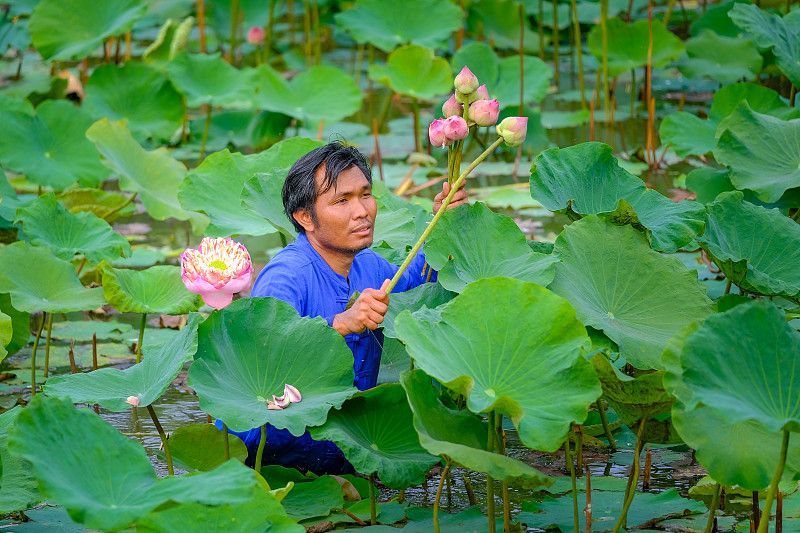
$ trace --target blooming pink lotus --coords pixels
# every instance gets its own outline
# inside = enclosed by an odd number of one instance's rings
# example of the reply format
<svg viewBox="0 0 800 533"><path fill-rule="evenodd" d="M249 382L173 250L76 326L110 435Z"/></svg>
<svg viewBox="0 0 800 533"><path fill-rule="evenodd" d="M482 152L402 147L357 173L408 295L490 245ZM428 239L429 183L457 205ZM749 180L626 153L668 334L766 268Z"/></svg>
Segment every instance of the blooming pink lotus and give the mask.
<svg viewBox="0 0 800 533"><path fill-rule="evenodd" d="M251 27L247 34L246 39L249 44L256 46L261 46L264 44L266 36L266 31L263 27L254 26L256 27Z"/></svg>
<svg viewBox="0 0 800 533"><path fill-rule="evenodd" d="M470 105L468 112L469 119L481 127L493 126L497 122L499 114L499 102L495 99L490 100L486 99L482 99L474 102Z"/></svg>
<svg viewBox="0 0 800 533"><path fill-rule="evenodd" d="M518 147L523 143L526 137L528 117L507 117L499 124L496 127L497 134L501 136L506 144L511 147Z"/></svg>
<svg viewBox="0 0 800 533"><path fill-rule="evenodd" d="M443 148L453 142L450 140L445 133L445 123L447 119L436 119L429 125L429 138L431 145Z"/></svg>
<svg viewBox="0 0 800 533"><path fill-rule="evenodd" d="M213 238L207 237L202 240L198 249L186 249L181 256L181 277L188 290L193 293L201 295L205 303L217 309L222 309L232 302L233 294L245 289L249 285L253 271L250 255L244 246L228 238Z"/></svg>
<svg viewBox="0 0 800 533"><path fill-rule="evenodd" d="M444 120L444 133L449 140L453 141L466 138L469 132L469 128L465 120L459 116L452 116Z"/></svg>
<svg viewBox="0 0 800 533"><path fill-rule="evenodd" d="M451 95L451 97L443 104L442 111L445 118L456 115L460 116L463 111L463 106L456 101L455 95Z"/></svg>

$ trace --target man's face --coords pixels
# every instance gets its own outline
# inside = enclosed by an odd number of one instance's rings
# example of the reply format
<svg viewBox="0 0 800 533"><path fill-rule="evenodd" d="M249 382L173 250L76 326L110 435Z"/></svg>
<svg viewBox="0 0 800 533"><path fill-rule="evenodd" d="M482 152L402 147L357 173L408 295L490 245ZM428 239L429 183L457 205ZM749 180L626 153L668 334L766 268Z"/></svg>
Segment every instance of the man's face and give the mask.
<svg viewBox="0 0 800 533"><path fill-rule="evenodd" d="M377 211L377 205L372 193L372 187L363 173L356 165L343 171L339 174L336 187L331 188L318 196L315 205L316 220L311 221L306 228L306 235L328 250L339 253L355 254L371 245L373 241L374 223ZM323 165L317 170L315 178L319 189L325 170Z"/></svg>

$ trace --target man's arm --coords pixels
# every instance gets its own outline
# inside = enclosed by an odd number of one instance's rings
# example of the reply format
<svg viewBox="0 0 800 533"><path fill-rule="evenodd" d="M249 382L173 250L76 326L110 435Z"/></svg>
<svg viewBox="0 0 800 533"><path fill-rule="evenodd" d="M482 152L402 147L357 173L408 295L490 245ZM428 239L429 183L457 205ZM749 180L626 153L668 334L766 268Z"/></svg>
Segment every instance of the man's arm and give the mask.
<svg viewBox="0 0 800 533"><path fill-rule="evenodd" d="M386 279L379 290L369 288L365 289L350 309L334 316L332 326L343 336L353 333L361 333L366 329L375 330L382 323L389 304L389 296L385 291L390 281Z"/></svg>

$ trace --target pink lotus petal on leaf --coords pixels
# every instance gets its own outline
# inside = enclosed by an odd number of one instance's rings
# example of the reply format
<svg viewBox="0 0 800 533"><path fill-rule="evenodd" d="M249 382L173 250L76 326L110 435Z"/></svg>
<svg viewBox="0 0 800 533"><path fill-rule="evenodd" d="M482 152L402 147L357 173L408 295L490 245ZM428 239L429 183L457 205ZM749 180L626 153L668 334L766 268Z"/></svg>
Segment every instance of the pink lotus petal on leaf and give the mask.
<svg viewBox="0 0 800 533"><path fill-rule="evenodd" d="M302 397L300 393L296 388L289 384L285 384L284 396L288 398L292 403L296 403L302 401Z"/></svg>

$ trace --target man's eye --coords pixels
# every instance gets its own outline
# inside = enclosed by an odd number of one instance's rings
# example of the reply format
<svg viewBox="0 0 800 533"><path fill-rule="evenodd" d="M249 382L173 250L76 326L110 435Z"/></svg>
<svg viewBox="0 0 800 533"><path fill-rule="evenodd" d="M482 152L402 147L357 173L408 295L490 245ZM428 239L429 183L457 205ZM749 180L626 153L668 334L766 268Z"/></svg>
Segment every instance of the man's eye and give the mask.
<svg viewBox="0 0 800 533"><path fill-rule="evenodd" d="M363 196L364 198L368 198L372 196L372 193L370 192L366 192L368 193L364 193Z"/></svg>
<svg viewBox="0 0 800 533"><path fill-rule="evenodd" d="M346 202L346 199L342 197L340 198L338 198L335 202L336 204L340 204Z"/></svg>

